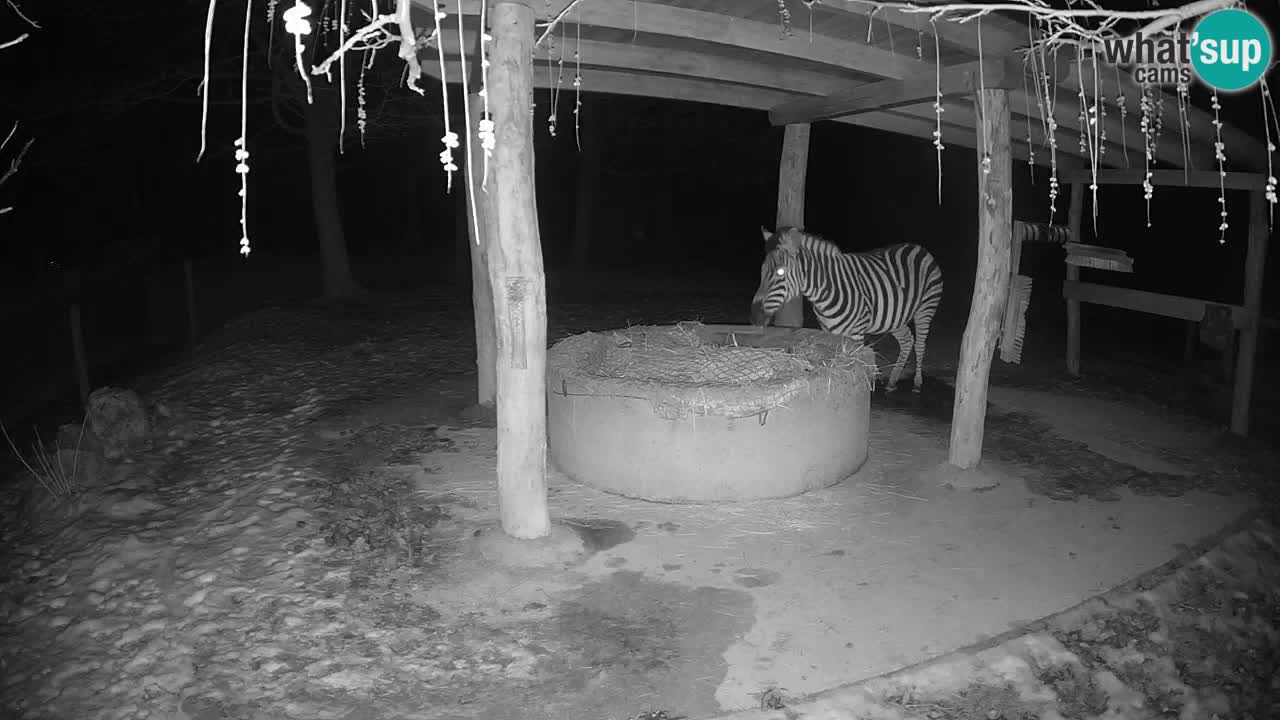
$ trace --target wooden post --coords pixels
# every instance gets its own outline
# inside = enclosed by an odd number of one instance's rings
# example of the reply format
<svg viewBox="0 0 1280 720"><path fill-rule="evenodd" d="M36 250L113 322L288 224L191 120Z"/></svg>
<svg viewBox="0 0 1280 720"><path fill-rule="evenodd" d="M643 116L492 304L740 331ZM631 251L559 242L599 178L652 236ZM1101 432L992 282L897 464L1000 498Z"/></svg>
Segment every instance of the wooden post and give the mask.
<svg viewBox="0 0 1280 720"><path fill-rule="evenodd" d="M1234 386L1231 423L1231 432L1241 436L1247 436L1249 427L1249 414L1259 336L1262 322L1262 304L1264 281L1264 273L1268 235L1267 216L1268 204L1263 191L1253 191L1249 197L1248 245L1244 281L1244 296L1245 322L1241 330Z"/></svg>
<svg viewBox="0 0 1280 720"><path fill-rule="evenodd" d="M497 333L497 468L500 522L505 533L520 540L546 537L551 530L546 495L546 312L545 279L535 202L532 105L534 12L527 0L500 0L492 6L492 50L488 89L496 139L490 171L491 188L489 198L496 215L496 234L486 246Z"/></svg>
<svg viewBox="0 0 1280 720"><path fill-rule="evenodd" d="M69 310L69 320L74 361L81 401L86 403L90 392L87 359L83 337L81 317L81 309L79 303L72 303Z"/></svg>
<svg viewBox="0 0 1280 720"><path fill-rule="evenodd" d="M803 229L805 225L805 199L807 168L811 126L806 123L785 125L779 170L778 199L775 228L789 226ZM804 327L804 298L796 298L782 305L774 316L773 325L785 327Z"/></svg>
<svg viewBox="0 0 1280 720"><path fill-rule="evenodd" d="M494 314L494 301L489 276L489 262L487 250L497 234L495 209L490 194L495 184L493 177L488 179L488 190L482 187L484 176L483 152L478 135L478 123L483 114L484 100L478 93L471 93L468 98L472 118L471 141L474 157L468 159L472 182L462 191L467 195L463 210L465 217L459 219L468 231L466 240L469 250L475 337L476 341L477 401L479 405L492 408L496 402L497 343Z"/></svg>
<svg viewBox="0 0 1280 720"><path fill-rule="evenodd" d="M184 258L183 263L186 310L187 311L189 347L194 348L198 341L200 332L199 333L198 314L196 304L193 264L190 258Z"/></svg>
<svg viewBox="0 0 1280 720"><path fill-rule="evenodd" d="M969 317L963 337L957 377L949 456L949 463L965 470L975 468L981 457L990 367L999 332L1001 318L1010 278L1012 246L1012 163L1008 90L980 90L975 98L978 120L978 171L979 241L977 273ZM989 152L990 165L983 168L983 147Z"/></svg>
<svg viewBox="0 0 1280 720"><path fill-rule="evenodd" d="M1070 375L1079 376L1081 368L1080 359L1080 301L1072 299L1067 299L1067 370ZM1068 224L1069 238L1070 242L1080 242L1082 224L1084 192L1085 186L1079 182L1070 184L1070 189ZM1079 266L1068 264L1066 268L1066 279L1071 282L1079 281Z"/></svg>

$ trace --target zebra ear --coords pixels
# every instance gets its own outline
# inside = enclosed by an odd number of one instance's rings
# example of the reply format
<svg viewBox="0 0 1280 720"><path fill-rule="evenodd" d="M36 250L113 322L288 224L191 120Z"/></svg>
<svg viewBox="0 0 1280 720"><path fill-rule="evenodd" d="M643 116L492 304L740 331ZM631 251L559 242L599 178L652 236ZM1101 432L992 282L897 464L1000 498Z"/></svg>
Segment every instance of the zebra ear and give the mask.
<svg viewBox="0 0 1280 720"><path fill-rule="evenodd" d="M779 245L788 249L793 249L798 246L799 229L792 227L787 227L778 229L777 233Z"/></svg>
<svg viewBox="0 0 1280 720"><path fill-rule="evenodd" d="M768 243L771 239L774 233L763 226L761 226L760 229L765 243Z"/></svg>

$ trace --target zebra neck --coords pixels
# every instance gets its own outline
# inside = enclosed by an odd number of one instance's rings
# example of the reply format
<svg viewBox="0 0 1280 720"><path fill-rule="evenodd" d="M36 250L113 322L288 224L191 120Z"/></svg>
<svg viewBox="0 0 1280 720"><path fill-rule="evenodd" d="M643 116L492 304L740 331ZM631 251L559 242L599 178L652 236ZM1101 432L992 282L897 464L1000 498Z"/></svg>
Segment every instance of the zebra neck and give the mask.
<svg viewBox="0 0 1280 720"><path fill-rule="evenodd" d="M847 258L840 256L831 256L814 253L805 253L805 280L802 293L810 302L823 329L833 332L847 332L856 327L864 326L869 320L868 308L863 300L865 295L856 288L848 286L846 280L852 280L854 276L846 271Z"/></svg>

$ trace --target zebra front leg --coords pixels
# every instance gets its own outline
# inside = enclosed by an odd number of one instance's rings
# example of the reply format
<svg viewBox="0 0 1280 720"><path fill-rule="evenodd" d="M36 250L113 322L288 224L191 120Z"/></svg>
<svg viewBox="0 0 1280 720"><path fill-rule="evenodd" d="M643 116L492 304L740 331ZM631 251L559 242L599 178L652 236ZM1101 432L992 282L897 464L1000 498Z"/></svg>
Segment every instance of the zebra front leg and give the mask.
<svg viewBox="0 0 1280 720"><path fill-rule="evenodd" d="M889 380L886 386L886 392L893 392L901 378L905 365L914 342L914 335L908 327L904 326L891 332L899 347L899 356L891 371Z"/></svg>

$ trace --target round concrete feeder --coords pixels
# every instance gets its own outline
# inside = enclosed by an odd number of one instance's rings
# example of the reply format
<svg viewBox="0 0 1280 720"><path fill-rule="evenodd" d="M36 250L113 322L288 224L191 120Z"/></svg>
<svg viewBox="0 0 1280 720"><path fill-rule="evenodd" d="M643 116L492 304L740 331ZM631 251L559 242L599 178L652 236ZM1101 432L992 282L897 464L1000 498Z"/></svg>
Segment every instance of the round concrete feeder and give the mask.
<svg viewBox="0 0 1280 720"><path fill-rule="evenodd" d="M857 472L867 457L870 388L875 356L862 343L816 330L684 323L677 326L643 327L573 336L558 343L548 353L548 431L550 456L555 465L574 480L611 493L661 502L705 503L788 497L834 484Z"/></svg>

